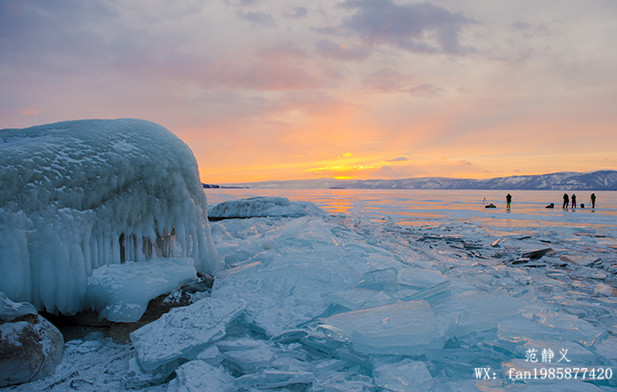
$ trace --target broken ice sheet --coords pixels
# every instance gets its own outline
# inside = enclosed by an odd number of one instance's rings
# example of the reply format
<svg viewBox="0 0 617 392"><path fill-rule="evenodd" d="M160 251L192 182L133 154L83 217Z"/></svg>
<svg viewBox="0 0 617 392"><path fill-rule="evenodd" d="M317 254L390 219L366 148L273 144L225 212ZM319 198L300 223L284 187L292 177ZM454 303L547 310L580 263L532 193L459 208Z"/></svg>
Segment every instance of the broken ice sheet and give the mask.
<svg viewBox="0 0 617 392"><path fill-rule="evenodd" d="M522 304L521 300L509 296L477 291L468 291L455 296L449 301L437 305L433 308L438 319L445 317L454 317L456 320L456 325L452 336L460 337L473 332L485 331L497 328L498 322L506 318L520 313L520 309Z"/></svg>
<svg viewBox="0 0 617 392"><path fill-rule="evenodd" d="M398 273L398 283L401 285L408 286L414 288L421 289L437 285L447 280L439 271L419 268L402 268Z"/></svg>
<svg viewBox="0 0 617 392"><path fill-rule="evenodd" d="M388 304L394 301L393 298L383 291L374 290L362 288L351 288L349 289L337 291L326 296L332 303L340 305L351 310L355 310L374 307Z"/></svg>
<svg viewBox="0 0 617 392"><path fill-rule="evenodd" d="M322 327L350 338L353 345L361 353L387 354L420 355L425 348L443 348L443 332L439 328L439 324L430 306L424 300L415 302L404 302L372 308L338 314L322 320Z"/></svg>
<svg viewBox="0 0 617 392"><path fill-rule="evenodd" d="M400 362L391 364L385 364L377 366L373 371L375 384L389 391L404 392L429 391L433 385L434 381L426 366L423 362L407 359Z"/></svg>
<svg viewBox="0 0 617 392"><path fill-rule="evenodd" d="M533 340L568 341L577 342L585 346L591 346L600 341L606 338L607 332L593 326L589 323L572 315L555 312L550 314L540 314L540 318L535 314L536 319L532 320L521 317L506 319L500 322L498 328L498 334L499 338L506 341L515 343Z"/></svg>
<svg viewBox="0 0 617 392"><path fill-rule="evenodd" d="M256 372L268 366L273 360L275 356L273 349L267 342L260 340L255 340L248 338L241 338L225 342L221 342L216 346L223 352L224 362L235 374L243 375Z"/></svg>
<svg viewBox="0 0 617 392"><path fill-rule="evenodd" d="M228 299L206 298L186 307L175 308L157 320L131 333L130 338L136 350L140 366L146 371L153 372L160 367L182 359L192 359L211 343L222 338L225 334L226 327L246 308L246 302L236 299Z"/></svg>
<svg viewBox="0 0 617 392"><path fill-rule="evenodd" d="M311 384L314 379L314 375L312 372L302 371L291 371L271 369L267 369L259 373L251 374L240 377L236 380L236 385L245 388L255 387L265 389L271 389L283 387L295 384Z"/></svg>
<svg viewBox="0 0 617 392"><path fill-rule="evenodd" d="M214 367L200 360L194 360L186 363L175 370L176 378L171 381L168 386L167 392L228 392L235 391L234 382L234 378L222 369L217 367Z"/></svg>

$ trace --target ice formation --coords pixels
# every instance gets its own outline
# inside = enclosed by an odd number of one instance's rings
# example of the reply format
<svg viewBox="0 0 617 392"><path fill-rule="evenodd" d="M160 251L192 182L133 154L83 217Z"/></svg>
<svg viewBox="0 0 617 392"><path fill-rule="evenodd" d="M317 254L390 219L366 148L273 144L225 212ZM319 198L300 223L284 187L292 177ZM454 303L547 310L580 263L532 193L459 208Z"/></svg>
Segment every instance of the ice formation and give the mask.
<svg viewBox="0 0 617 392"><path fill-rule="evenodd" d="M4 239L0 251L0 288L13 300L30 302L38 308L53 312L74 313L89 306L85 299L88 277L96 267L128 261L142 261L163 257L183 257L193 259L196 270L211 273L219 268L217 252L213 245L207 219L207 201L200 182L196 160L188 147L168 130L152 122L130 119L115 120L82 120L43 125L25 129L0 129L0 235Z"/></svg>
<svg viewBox="0 0 617 392"><path fill-rule="evenodd" d="M92 308L99 311L100 317L116 322L133 322L138 321L145 311L150 300L159 295L171 292L176 288L195 279L196 273L192 259L153 259L147 262L129 262L102 266L93 270L92 274L88 279L88 285L86 295L86 300Z"/></svg>
<svg viewBox="0 0 617 392"><path fill-rule="evenodd" d="M228 201L212 205L208 209L209 216L213 218L237 218L260 217L298 217L310 215L324 216L327 213L312 203L303 201L290 202L286 197L251 197L250 198Z"/></svg>

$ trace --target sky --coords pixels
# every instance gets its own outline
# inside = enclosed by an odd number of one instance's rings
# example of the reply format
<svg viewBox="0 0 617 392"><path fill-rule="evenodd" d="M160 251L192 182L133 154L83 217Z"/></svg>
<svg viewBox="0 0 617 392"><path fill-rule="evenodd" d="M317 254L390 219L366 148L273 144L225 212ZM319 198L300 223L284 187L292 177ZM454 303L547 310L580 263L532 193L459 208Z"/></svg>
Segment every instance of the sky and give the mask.
<svg viewBox="0 0 617 392"><path fill-rule="evenodd" d="M301 1L285 0L91 0L0 0L0 128L21 128L60 121L91 118L139 118L159 123L181 138L196 155L202 181L210 184L258 181L321 178L387 179L434 176L478 178L617 168L617 0L547 0L543 1L437 0L424 2L384 0Z"/></svg>

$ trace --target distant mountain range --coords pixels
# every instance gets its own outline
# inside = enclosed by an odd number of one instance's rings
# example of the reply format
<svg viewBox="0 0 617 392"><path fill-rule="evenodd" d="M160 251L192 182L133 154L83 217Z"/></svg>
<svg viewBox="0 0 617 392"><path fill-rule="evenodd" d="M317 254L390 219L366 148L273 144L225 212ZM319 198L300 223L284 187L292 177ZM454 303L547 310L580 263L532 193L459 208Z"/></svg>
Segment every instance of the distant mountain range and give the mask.
<svg viewBox="0 0 617 392"><path fill-rule="evenodd" d="M326 178L322 179L277 181L225 184L219 187L243 187L263 189L326 189L330 188L351 189L471 189L494 190L599 190L612 191L617 190L617 170L603 170L598 171L581 173L577 172L564 172L539 175L528 175L503 177L488 179L462 179L439 177L429 177L388 180L384 179L366 180L339 180ZM214 184L207 187L216 187Z"/></svg>

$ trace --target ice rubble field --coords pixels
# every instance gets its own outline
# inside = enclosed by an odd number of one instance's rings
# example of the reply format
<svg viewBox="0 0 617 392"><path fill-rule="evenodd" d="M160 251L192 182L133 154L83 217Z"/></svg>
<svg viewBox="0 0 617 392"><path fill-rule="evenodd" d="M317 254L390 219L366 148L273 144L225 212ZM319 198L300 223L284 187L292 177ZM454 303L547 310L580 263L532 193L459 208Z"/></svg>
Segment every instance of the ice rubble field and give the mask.
<svg viewBox="0 0 617 392"><path fill-rule="evenodd" d="M116 344L96 334L66 343L64 359L53 376L10 390L108 390L191 391L278 390L301 391L609 391L617 387L617 298L614 293L616 265L614 234L588 229L556 227L499 233L474 220L444 222L424 227L408 227L352 216L309 215L303 217L231 219L210 224L215 246L229 268L217 273L211 296L183 308L178 308L131 334L132 344ZM582 381L570 371L569 379L556 380L559 368L611 369L611 379ZM538 259L521 257L526 252L548 248L555 250ZM512 377L525 371L538 376L535 380L518 381ZM548 349L555 354L549 363Z"/></svg>

